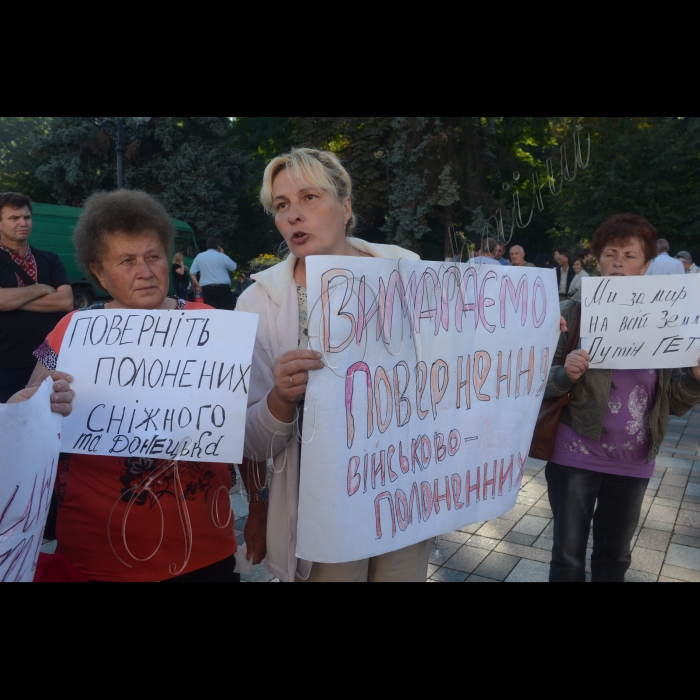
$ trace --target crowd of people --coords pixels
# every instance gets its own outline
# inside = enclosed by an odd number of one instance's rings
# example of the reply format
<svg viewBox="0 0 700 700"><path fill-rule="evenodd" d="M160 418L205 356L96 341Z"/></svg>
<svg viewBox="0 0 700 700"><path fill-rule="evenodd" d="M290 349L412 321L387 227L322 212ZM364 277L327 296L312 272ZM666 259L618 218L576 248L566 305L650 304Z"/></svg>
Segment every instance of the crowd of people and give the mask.
<svg viewBox="0 0 700 700"><path fill-rule="evenodd" d="M430 555L431 541L363 561L331 565L299 560L296 555L301 445L295 437L310 376L322 368L321 355L309 349L306 261L309 256L324 255L417 261L417 254L395 246L371 244L354 236L353 179L334 154L311 149L294 149L267 165L260 197L290 251L284 262L255 276L255 282L239 277L237 309L260 316L252 367L246 423L245 460L240 469L251 504L244 537L251 563L266 561L270 571L283 582L425 582ZM686 370L594 370L576 335L581 313L581 280L586 274L637 276L658 272L674 261L651 223L640 217L622 214L602 223L591 245L574 256L562 248L553 255L562 306L562 334L546 390L546 398L572 397L563 414L546 474L555 523L551 581L585 582L586 547L593 522L593 581L622 582L631 563L631 545L642 503L671 415L684 415L700 402L700 366ZM59 259L30 246L32 202L19 194L0 195L0 386L2 402L27 401L49 375L53 381L52 410L68 416L72 405L71 378L57 371L62 341L73 314L91 314L103 309L177 310L185 314L208 308L233 309L229 275L238 269L215 238L187 270L182 256L170 257L176 232L169 214L154 198L142 192L124 190L90 196L73 238L82 269L110 299L83 311L72 312L66 275ZM232 513L225 517L235 476L234 465L164 462L152 459L62 455L55 488L57 555L90 582L237 582L235 555L238 548ZM551 268L549 256L540 255L530 264L523 246L513 245L506 261L506 246L487 238L473 261L478 264ZM180 502L186 501L191 523L190 557L179 567L183 549ZM685 251L675 258L686 274L699 272ZM202 302L186 300L190 288L201 293ZM174 276L177 294L169 297L170 273Z"/></svg>

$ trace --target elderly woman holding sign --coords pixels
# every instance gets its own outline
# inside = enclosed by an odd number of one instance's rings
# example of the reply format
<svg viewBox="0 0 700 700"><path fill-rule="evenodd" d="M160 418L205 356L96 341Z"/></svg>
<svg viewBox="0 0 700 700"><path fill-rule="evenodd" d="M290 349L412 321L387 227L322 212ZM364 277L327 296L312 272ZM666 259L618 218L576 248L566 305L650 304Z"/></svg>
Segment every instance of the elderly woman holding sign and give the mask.
<svg viewBox="0 0 700 700"><path fill-rule="evenodd" d="M228 465L162 462L154 459L69 455L61 460L57 481L58 517L57 526L58 552L68 558L89 580L99 582L236 581L234 556L237 547L229 496L233 478ZM113 309L190 311L210 308L168 296L170 259L175 233L171 218L156 200L142 192L124 191L92 195L74 233L74 242L80 263L92 281L108 292L112 300L81 313L90 313L99 308ZM36 384L56 368L63 338L70 323L71 315L64 319L35 354L39 361L31 384ZM62 383L57 398L64 400Z"/></svg>
<svg viewBox="0 0 700 700"><path fill-rule="evenodd" d="M356 222L352 207L352 184L349 174L332 153L307 149L296 149L270 163L265 173L261 197L264 207L275 217L276 225L292 253L283 263L254 277L258 283L242 295L238 310L259 314L260 320L253 363L246 442L247 457L261 462L269 458L274 464L270 493L261 483L259 492L251 496L251 517L264 524L269 501L267 536L268 567L281 581L344 582L426 582L431 543L426 542L370 560L337 565L316 564L296 559L296 551L301 449L295 433L296 420L311 372L321 369L320 354L308 350L308 316L305 261L308 256L319 255L415 260L419 257L397 247L374 245L351 237Z"/></svg>
<svg viewBox="0 0 700 700"><path fill-rule="evenodd" d="M631 564L631 542L638 526L643 502L669 423L670 415L682 416L700 402L700 366L687 373L670 369L614 370L590 369L590 355L581 349L564 356L569 343L568 333L561 338L547 390L546 398L570 396L570 402L563 412L552 456L546 471L551 504L554 515L554 547L551 574L551 582L585 582L587 545L592 521L594 533L592 572L594 582L623 582ZM602 276L644 276L657 253L657 231L647 220L633 215L620 215L607 220L595 234L594 250ZM582 303L571 301L563 304L562 311L573 333L578 326Z"/></svg>

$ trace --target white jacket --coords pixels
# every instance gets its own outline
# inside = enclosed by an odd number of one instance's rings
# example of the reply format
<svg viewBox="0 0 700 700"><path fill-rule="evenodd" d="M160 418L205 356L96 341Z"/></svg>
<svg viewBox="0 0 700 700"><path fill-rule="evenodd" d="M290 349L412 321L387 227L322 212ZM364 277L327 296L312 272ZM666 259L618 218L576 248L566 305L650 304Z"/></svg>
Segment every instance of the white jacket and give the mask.
<svg viewBox="0 0 700 700"><path fill-rule="evenodd" d="M252 277L257 283L243 294L238 303L237 310L260 315L252 367L246 428L245 457L258 462L268 462L268 469L274 464L269 508L267 542L267 565L270 571L283 582L293 582L295 578L308 579L313 563L296 559L301 448L294 434L294 424L281 423L271 414L266 400L274 385L274 370L276 359L286 352L297 350L299 341L299 312L297 288L294 275L297 258L291 254L283 263ZM405 260L420 260L416 254L394 246L372 244L350 237L347 242L356 249L374 258Z"/></svg>

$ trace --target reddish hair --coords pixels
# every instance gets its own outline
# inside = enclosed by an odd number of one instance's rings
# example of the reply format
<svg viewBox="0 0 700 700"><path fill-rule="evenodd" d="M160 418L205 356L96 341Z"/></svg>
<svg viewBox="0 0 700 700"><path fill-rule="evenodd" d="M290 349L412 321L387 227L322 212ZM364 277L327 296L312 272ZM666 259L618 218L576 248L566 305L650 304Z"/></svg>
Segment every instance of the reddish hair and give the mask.
<svg viewBox="0 0 700 700"><path fill-rule="evenodd" d="M642 217L631 214L614 215L604 222L596 232L593 243L593 253L599 260L604 249L614 245L623 246L636 238L640 243L645 254L645 262L649 262L658 256L657 242L658 238L658 231L649 221Z"/></svg>

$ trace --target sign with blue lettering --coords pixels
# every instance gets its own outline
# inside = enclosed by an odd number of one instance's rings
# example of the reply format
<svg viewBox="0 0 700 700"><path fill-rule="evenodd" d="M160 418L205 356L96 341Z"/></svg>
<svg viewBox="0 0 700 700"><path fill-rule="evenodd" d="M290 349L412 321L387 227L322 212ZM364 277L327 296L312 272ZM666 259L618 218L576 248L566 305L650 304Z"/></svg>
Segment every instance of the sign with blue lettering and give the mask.
<svg viewBox="0 0 700 700"><path fill-rule="evenodd" d="M61 347L58 369L75 377L72 386L76 394L72 414L64 423L62 452L122 457L140 457L158 460L240 464L242 459L251 364L258 319L257 315L219 311L160 311L104 310L74 315Z"/></svg>

